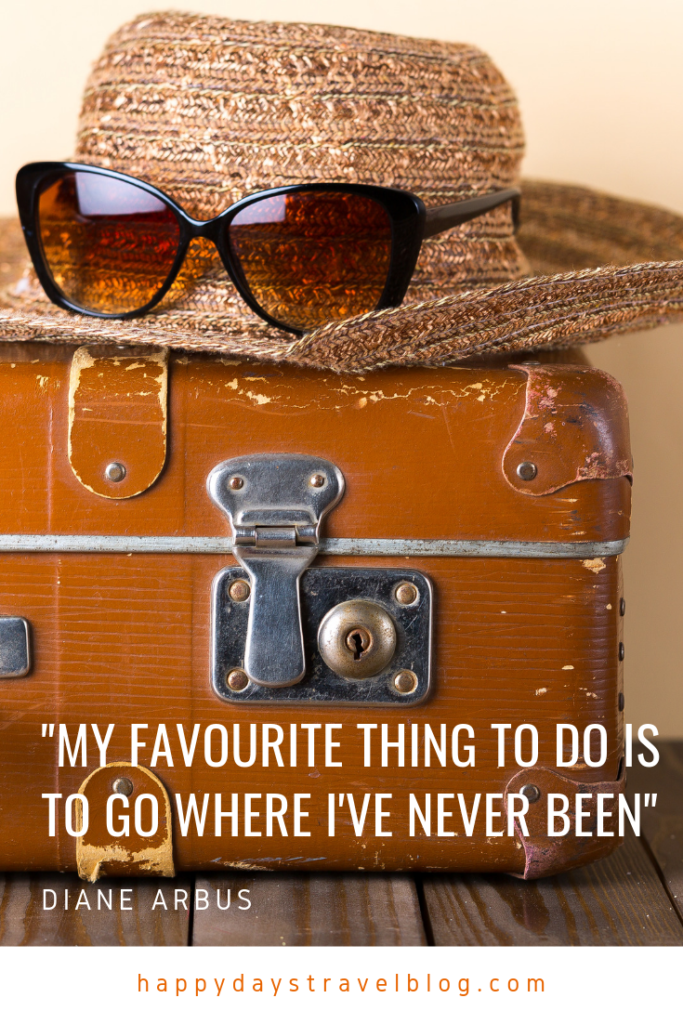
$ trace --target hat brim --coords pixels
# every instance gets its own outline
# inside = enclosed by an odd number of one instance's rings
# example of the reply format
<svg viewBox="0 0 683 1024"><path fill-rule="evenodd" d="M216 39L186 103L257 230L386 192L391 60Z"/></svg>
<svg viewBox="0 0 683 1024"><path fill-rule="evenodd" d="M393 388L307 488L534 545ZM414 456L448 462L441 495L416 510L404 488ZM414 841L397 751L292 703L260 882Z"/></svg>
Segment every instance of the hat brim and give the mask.
<svg viewBox="0 0 683 1024"><path fill-rule="evenodd" d="M475 288L441 299L384 310L325 326L298 339L262 324L254 332L235 331L228 317L170 310L129 321L104 320L71 314L56 307L7 299L0 307L0 340L10 342L141 345L217 353L234 357L281 362L342 372L362 372L389 365L445 365L476 356L565 347L600 340L610 335L657 326L683 317L683 218L664 210L567 185L528 181L523 184L523 221L518 238L535 275L494 287ZM0 224L0 274L3 283L15 282L26 259L21 232L15 221Z"/></svg>

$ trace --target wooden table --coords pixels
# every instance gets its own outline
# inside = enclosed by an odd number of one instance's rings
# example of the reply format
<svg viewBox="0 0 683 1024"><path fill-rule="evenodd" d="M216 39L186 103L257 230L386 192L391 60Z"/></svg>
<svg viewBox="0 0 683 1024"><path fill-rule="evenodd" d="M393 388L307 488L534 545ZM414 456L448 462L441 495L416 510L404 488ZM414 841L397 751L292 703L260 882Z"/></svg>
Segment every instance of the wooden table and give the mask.
<svg viewBox="0 0 683 1024"><path fill-rule="evenodd" d="M231 872L181 877L170 880L105 879L94 885L82 884L74 876L13 874L0 876L0 945L246 945L683 945L683 740L660 743L661 763L651 770L636 766L629 771L630 792L658 792L657 807L643 810L642 837L629 836L615 854L588 867L534 883L496 875L430 875ZM56 892L56 909L43 911L43 889ZM195 891L204 889L209 908L193 910ZM240 910L239 891L249 889L250 910ZM151 908L160 889L169 909ZM216 893L224 904L230 889L230 910L216 909ZM112 910L97 907L98 893L112 902ZM91 908L74 906L83 888ZM68 887L70 907L64 910L64 892Z"/></svg>

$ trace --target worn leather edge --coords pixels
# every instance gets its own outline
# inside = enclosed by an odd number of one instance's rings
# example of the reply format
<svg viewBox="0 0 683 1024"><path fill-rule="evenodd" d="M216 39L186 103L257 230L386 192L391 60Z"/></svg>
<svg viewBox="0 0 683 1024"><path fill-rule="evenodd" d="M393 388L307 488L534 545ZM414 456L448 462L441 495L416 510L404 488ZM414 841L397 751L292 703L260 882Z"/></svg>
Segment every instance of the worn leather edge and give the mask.
<svg viewBox="0 0 683 1024"><path fill-rule="evenodd" d="M104 847L89 844L84 837L77 837L76 848L76 859L78 875L85 881L95 882L104 874L113 874L117 872L105 870L112 864L126 864L128 874L175 877L175 869L173 860L171 804L166 788L157 776L143 765L133 766L130 762L118 761L99 767L89 774L79 788L78 793L84 794L89 782L100 773L125 771L129 773L140 772L154 782L155 789L163 794L166 819L165 833L161 843L136 851L128 850L116 841ZM80 805L77 805L76 822L79 830L81 826Z"/></svg>
<svg viewBox="0 0 683 1024"><path fill-rule="evenodd" d="M86 489L100 497L112 500L122 500L138 496L148 490L159 477L166 463L168 443L168 384L169 358L167 350L146 351L142 354L123 351L115 355L105 354L87 345L75 349L69 371L67 452L70 465L75 476ZM160 437L159 453L149 472L131 489L129 481L125 479L120 483L113 483L93 472L93 468L89 463L89 451L74 443L74 431L80 415L77 406L77 399L82 372L98 365L102 367L101 378L110 360L115 364L125 360L132 360L127 369L139 368L140 364L157 367L159 374L155 380L161 417L158 433ZM137 446L149 451L149 434L145 439L143 426L143 436ZM130 409L135 410L135 394L130 400ZM102 389L106 393L107 381L103 378ZM151 392L141 392L139 397L146 398ZM112 458L119 453L113 448ZM97 422L90 429L97 429Z"/></svg>
<svg viewBox="0 0 683 1024"><path fill-rule="evenodd" d="M570 829L566 836L553 837L547 836L547 793L565 792L565 795L581 793L596 795L601 793L612 794L617 797L625 792L625 772L622 764L618 780L595 783L585 782L565 776L546 768L531 767L523 769L510 779L506 787L504 804L507 809L507 794L519 793L524 786L535 785L541 792L541 797L535 804L531 804L526 817L531 835L523 836L516 819L514 832L525 850L525 872L514 876L529 880L541 878L581 866L606 856L623 843L623 836L600 836L582 837L575 835L575 816L571 799L567 814L570 820ZM595 814L591 813L591 817L584 823L584 830L594 830L596 825Z"/></svg>
<svg viewBox="0 0 683 1024"><path fill-rule="evenodd" d="M518 492L536 496L548 495L576 482L594 479L609 480L625 476L632 480L632 467L626 398L622 386L609 374L589 366L524 363L510 364L510 368L525 373L527 378L524 414L503 455L502 468L508 483ZM523 464L529 464L537 470L530 479L521 478L517 468Z"/></svg>

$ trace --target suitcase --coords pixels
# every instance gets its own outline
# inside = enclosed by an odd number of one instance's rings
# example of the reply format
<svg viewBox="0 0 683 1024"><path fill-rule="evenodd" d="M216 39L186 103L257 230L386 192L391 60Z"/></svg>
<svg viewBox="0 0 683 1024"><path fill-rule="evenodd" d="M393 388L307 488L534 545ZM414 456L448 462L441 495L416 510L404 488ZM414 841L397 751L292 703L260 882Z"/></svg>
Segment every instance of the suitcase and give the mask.
<svg viewBox="0 0 683 1024"><path fill-rule="evenodd" d="M625 401L618 383L574 354L509 364L504 359L433 369L388 370L353 376L160 351L25 344L0 350L0 403L4 433L0 511L1 870L75 870L84 878L226 868L327 870L502 871L532 878L580 865L615 849L619 836L596 834L596 796L623 793L623 595L620 557L628 538L632 468ZM564 794L572 827L563 837L547 835L548 794ZM577 794L583 796L582 837L574 829Z"/></svg>

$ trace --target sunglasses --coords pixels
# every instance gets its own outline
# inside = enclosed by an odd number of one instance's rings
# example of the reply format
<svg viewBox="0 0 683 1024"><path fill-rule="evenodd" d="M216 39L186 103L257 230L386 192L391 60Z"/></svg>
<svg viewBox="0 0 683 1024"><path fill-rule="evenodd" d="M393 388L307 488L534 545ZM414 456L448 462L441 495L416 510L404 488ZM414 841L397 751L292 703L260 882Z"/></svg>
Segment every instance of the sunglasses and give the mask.
<svg viewBox="0 0 683 1024"><path fill-rule="evenodd" d="M30 256L42 286L51 301L64 309L103 318L128 318L143 315L159 303L176 279L192 239L204 237L215 244L226 270L245 303L271 325L299 334L324 324L400 304L409 285L423 241L511 201L514 227L518 222L520 193L512 187L429 210L417 196L399 189L357 184L305 184L276 188L252 194L209 221L195 220L161 190L136 178L102 168L74 163L43 162L26 165L18 172L16 184L19 213Z"/></svg>

